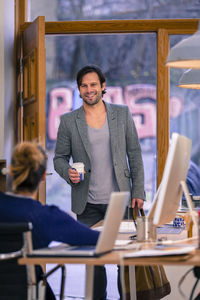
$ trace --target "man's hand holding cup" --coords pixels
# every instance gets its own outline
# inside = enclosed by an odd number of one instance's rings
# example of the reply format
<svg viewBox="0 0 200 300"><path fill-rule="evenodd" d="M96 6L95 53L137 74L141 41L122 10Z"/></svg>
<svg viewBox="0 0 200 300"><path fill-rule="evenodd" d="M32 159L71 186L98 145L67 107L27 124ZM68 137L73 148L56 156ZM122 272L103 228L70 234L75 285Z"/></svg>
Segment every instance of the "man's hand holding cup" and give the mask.
<svg viewBox="0 0 200 300"><path fill-rule="evenodd" d="M81 162L77 162L72 164L72 168L70 168L68 172L70 180L73 182L71 183L79 183L79 182L84 180L84 175L85 171L84 168L84 164Z"/></svg>

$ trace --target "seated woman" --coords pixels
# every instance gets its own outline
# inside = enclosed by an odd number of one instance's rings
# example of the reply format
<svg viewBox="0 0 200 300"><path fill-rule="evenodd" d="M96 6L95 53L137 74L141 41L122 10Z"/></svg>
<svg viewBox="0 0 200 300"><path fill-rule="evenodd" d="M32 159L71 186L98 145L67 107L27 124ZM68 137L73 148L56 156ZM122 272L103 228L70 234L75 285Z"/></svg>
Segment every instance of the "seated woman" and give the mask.
<svg viewBox="0 0 200 300"><path fill-rule="evenodd" d="M33 226L32 235L34 249L48 246L50 242L55 241L63 242L73 245L95 245L99 236L99 232L93 230L72 218L72 217L54 205L42 205L40 202L36 201L37 191L40 182L45 179L47 156L41 146L35 143L29 142L24 142L17 145L14 149L11 162L10 170L10 174L12 178L12 192L6 193L0 192L0 222L31 222ZM54 295L49 286L47 286L46 299L55 299ZM38 280L41 273L41 267L38 270Z"/></svg>

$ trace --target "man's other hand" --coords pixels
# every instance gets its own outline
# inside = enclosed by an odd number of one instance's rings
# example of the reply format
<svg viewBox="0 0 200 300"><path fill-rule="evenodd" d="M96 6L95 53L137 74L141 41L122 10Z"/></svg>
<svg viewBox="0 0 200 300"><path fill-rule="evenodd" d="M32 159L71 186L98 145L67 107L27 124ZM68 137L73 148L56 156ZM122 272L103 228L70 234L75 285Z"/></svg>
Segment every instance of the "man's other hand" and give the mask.
<svg viewBox="0 0 200 300"><path fill-rule="evenodd" d="M136 207L135 206L136 201L137 203L138 209L142 209L144 204L144 200L139 198L133 198L132 201L132 208Z"/></svg>

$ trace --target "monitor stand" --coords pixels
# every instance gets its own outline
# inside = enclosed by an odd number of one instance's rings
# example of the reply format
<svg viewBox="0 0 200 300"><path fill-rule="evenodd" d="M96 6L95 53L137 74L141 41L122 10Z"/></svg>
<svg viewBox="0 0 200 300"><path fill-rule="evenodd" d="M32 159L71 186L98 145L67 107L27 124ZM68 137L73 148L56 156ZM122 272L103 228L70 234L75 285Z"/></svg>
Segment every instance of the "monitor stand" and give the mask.
<svg viewBox="0 0 200 300"><path fill-rule="evenodd" d="M185 181L180 181L181 187L185 196L186 200L189 210L190 214L192 218L193 223L196 227L198 233L198 221L196 217L194 216L196 216L196 212L195 212L191 197L186 183Z"/></svg>

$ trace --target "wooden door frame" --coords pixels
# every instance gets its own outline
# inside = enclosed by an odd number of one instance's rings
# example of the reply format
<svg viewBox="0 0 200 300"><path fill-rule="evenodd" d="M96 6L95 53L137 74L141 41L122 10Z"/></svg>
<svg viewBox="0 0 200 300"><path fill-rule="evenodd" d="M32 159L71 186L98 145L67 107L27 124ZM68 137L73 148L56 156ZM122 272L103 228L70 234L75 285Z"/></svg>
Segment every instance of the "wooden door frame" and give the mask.
<svg viewBox="0 0 200 300"><path fill-rule="evenodd" d="M15 41L14 45L15 53L15 68L16 70L15 75L16 73L15 80L15 95L14 104L15 115L14 113L15 118L14 122L15 126L15 133L14 142L16 143L20 141L22 141L22 131L20 131L20 126L18 124L22 122L20 110L21 110L21 101L19 96L22 89L23 84L22 79L22 75L18 72L17 68L20 68L19 62L22 55L22 44L21 36L22 38L21 31L21 26L27 21L28 5L28 0L15 0Z"/></svg>
<svg viewBox="0 0 200 300"><path fill-rule="evenodd" d="M193 34L198 28L198 19L168 19L160 20L157 19L153 20L117 20L95 21L67 21L45 22L45 35L58 34L72 35L77 34L77 35L86 34L115 34L138 33L155 33L157 37L157 186L160 183L162 176L169 145L169 71L165 64L169 48L169 41L170 35L178 35ZM16 40L19 41L20 32L23 32L30 22L27 22L27 6L28 0L15 0L16 6ZM18 50L18 45L16 42L16 51Z"/></svg>

